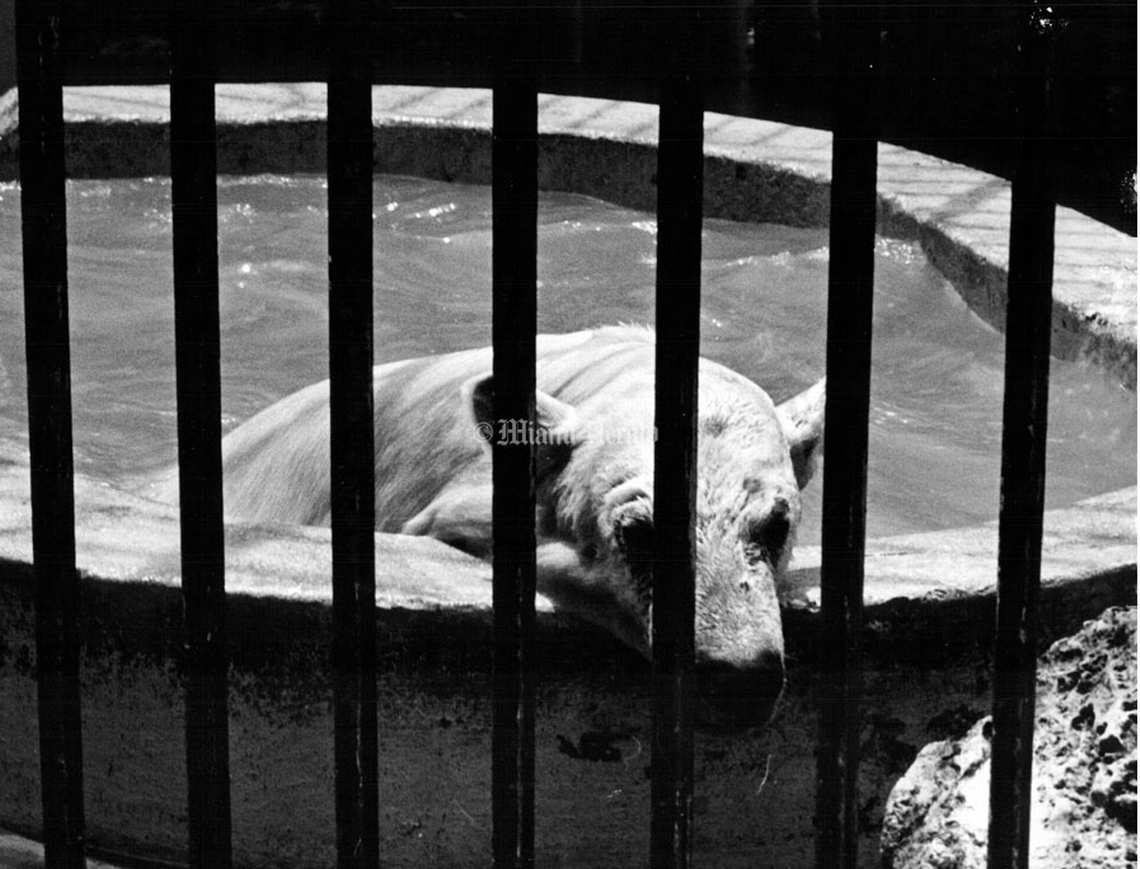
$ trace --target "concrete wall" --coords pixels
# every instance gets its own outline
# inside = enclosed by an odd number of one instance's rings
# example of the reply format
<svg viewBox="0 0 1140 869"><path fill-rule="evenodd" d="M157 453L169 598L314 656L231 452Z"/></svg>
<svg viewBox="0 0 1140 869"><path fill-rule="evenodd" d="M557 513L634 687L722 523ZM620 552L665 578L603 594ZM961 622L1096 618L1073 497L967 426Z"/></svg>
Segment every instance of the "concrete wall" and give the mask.
<svg viewBox="0 0 1140 869"><path fill-rule="evenodd" d="M185 753L176 517L173 510L78 478L85 787L88 841L98 854L183 861L186 841ZM490 588L488 566L431 540L377 534L381 837L385 866L487 866L490 843ZM334 863L328 530L231 526L228 530L230 733L235 858L237 866L309 867ZM886 793L923 743L955 734L988 708L987 662L992 619L992 528L871 542L868 566L866 745L860 780L865 819L864 865L872 866ZM648 847L650 704L648 663L598 629L552 613L543 600L538 623L537 779L538 851L541 864L583 868L644 865ZM808 548L791 578L784 616L789 658L788 690L774 721L764 730L723 730L701 711L697 740L696 849L702 865L733 867L811 864L816 722L821 701L813 657L818 626L818 552ZM0 809L0 827L36 836L40 813L32 575L27 530L27 461L7 445L0 463ZM1043 645L1114 604L1135 602L1135 494L1102 501L1051 519L1042 609ZM1080 543L1095 528L1096 544Z"/></svg>

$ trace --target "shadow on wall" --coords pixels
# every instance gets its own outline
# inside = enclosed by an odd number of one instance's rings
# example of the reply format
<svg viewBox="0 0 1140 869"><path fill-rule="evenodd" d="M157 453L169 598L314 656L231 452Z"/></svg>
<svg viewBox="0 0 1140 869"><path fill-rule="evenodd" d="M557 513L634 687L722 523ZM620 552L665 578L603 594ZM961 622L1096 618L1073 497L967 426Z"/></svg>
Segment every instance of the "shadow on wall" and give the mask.
<svg viewBox="0 0 1140 869"><path fill-rule="evenodd" d="M1017 161L1016 131L1008 121L1017 55L1008 49L1017 30L1016 10L1031 7L966 0L953 6L927 1L886 8L881 26L883 139L1009 178ZM1136 5L1072 1L1048 6L1051 15L1037 23L1052 38L1054 118L1065 170L1058 182L1060 202L1136 236ZM792 4L725 3L707 8L721 51L710 50L709 66L716 68L709 109L823 128L830 126L828 54L821 47L819 3L803 0ZM543 7L532 34L546 63L542 87L556 93L652 100L646 74L657 57L643 36L657 19L628 5L600 1L593 4ZM432 7L393 12L377 26L377 81L456 86L485 86L489 83L486 49L499 21L474 5L458 14ZM164 83L167 67L164 6L132 0L113 0L108 4L64 3L64 46L69 84ZM221 0L220 66L223 81L324 80L325 74L319 26L327 14L327 2L285 4L264 0ZM14 0L0 0L0 94L15 83Z"/></svg>

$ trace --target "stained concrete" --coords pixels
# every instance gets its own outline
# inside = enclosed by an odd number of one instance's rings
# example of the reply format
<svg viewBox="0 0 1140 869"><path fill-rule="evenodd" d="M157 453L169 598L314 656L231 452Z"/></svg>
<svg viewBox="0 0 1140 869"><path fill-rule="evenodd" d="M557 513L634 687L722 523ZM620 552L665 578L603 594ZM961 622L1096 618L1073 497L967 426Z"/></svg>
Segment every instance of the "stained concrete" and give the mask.
<svg viewBox="0 0 1140 869"><path fill-rule="evenodd" d="M80 476L77 482L79 560L83 593L83 690L89 839L104 850L179 861L186 845L177 535L174 511ZM489 587L487 566L433 542L377 534L381 678L381 824L386 864L481 866L489 852ZM328 657L328 533L323 529L233 526L227 530L235 845L238 865L329 865L332 853L331 722ZM885 794L921 745L988 706L987 659L992 620L997 530L992 526L868 542L866 760L861 769L864 865L872 865ZM542 864L568 866L641 865L648 845L647 663L598 630L560 617L543 604L539 618L538 847ZM785 594L790 684L777 718L761 733L726 732L705 722L698 733L697 853L702 863L719 866L804 865L810 860L818 681L813 665L818 609L818 550L800 546ZM1008 183L914 153L881 146L881 231L916 239L983 316L1000 323L1009 197ZM0 781L0 826L34 834L39 824L27 459L16 444L0 444ZM715 216L822 226L827 220L830 135L763 122L708 115L707 211ZM1135 389L1135 243L1063 208L1058 217L1056 348L1067 356L1089 359ZM649 209L654 203L654 107L543 96L542 184ZM1112 605L1136 602L1134 487L1047 515L1042 644ZM376 89L376 170L476 182L490 178L488 93L416 88ZM220 165L223 172L323 171L323 86L219 87ZM168 171L165 88L86 88L67 91L69 171L74 175L148 175ZM0 177L15 177L14 95L0 100ZM0 838L0 866L10 853Z"/></svg>
<svg viewBox="0 0 1140 869"><path fill-rule="evenodd" d="M182 861L186 831L178 535L174 510L79 476L77 484L87 831L98 855ZM377 534L382 837L386 866L484 866L489 847L490 590L487 566L433 541ZM232 786L237 866L312 866L333 864L329 537L326 529L233 525L227 529ZM863 865L872 866L886 792L925 741L943 736L946 723L983 714L988 704L987 661L993 610L993 528L870 541L867 565L865 753L860 775L866 822ZM648 845L649 665L604 632L556 614L540 601L537 740L539 855L545 865L586 867L640 865ZM807 547L791 573L784 616L790 687L773 722L763 731L724 730L703 712L697 739L697 851L703 863L725 867L752 867L759 854L774 865L806 865L811 859L816 718L821 700L814 660L818 629L816 552ZM0 470L0 762L0 827L34 835L40 824L27 460L8 444ZM1136 601L1134 489L1049 514L1042 600L1043 644L1111 605ZM9 859L0 838L0 866Z"/></svg>
<svg viewBox="0 0 1140 869"><path fill-rule="evenodd" d="M184 860L186 818L179 593L172 512L79 478L85 506L80 518L82 684L88 837L98 854ZM489 847L490 731L490 615L485 566L431 544L377 535L382 847L386 866L485 866ZM328 662L331 623L326 569L328 536L322 529L230 528L229 576L237 590L228 597L234 854L238 866L316 866L333 862L331 675ZM544 609L538 620L538 853L544 865L589 867L641 865L647 850L649 709L648 664L604 633ZM985 678L992 596L901 598L869 560L868 619L865 720L866 745L860 783L865 817L864 865L873 866L879 820L887 790L924 742L941 735L948 721L983 713L989 703ZM775 865L807 865L811 857L815 734L820 695L814 664L815 611L808 603L785 609L790 686L773 723L760 732L723 730L703 716L697 737L697 853L704 864L744 869L761 857ZM27 501L9 494L26 480L27 466L15 461L0 476L0 551L16 556L0 563L0 734L0 827L35 834L39 814L34 671L33 582L25 551ZM1084 581L1051 584L1043 591L1044 640L1073 628L1108 604L1135 599L1135 567L1107 563ZM939 564L949 572L963 554L947 549ZM871 549L890 553L890 541L874 541ZM438 584L419 587L423 575Z"/></svg>

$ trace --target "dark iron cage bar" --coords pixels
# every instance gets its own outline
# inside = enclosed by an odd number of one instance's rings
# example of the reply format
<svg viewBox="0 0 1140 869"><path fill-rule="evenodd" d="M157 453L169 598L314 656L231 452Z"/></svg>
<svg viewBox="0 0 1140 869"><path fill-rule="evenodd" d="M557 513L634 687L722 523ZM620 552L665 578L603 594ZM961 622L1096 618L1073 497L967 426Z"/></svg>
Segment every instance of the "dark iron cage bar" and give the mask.
<svg viewBox="0 0 1140 869"><path fill-rule="evenodd" d="M662 79L658 163L658 256L656 282L656 365L654 505L655 553L653 565L652 720L650 857L653 869L684 869L692 863L693 741L696 478L697 409L703 182L703 120L702 83L697 77L674 73Z"/></svg>
<svg viewBox="0 0 1140 869"><path fill-rule="evenodd" d="M17 3L17 60L20 78L20 165L31 476L39 725L45 859L51 867L84 867L84 808L78 638L79 591L76 573L68 302L63 103L62 94L63 71L59 33L60 8L58 3Z"/></svg>
<svg viewBox="0 0 1140 869"><path fill-rule="evenodd" d="M372 120L367 39L370 3L347 0L331 6L328 98L329 326L331 495L333 616L332 637L336 848L338 869L362 869L377 865L379 854L379 819L375 588L375 466L373 396Z"/></svg>
<svg viewBox="0 0 1140 869"><path fill-rule="evenodd" d="M725 33L740 33L727 7L631 8L620 23L642 45L689 45L631 71L612 47L584 44L582 26L570 32L577 41L569 54L538 12L521 40L511 22L476 15L470 32L493 37L465 83L494 86L494 415L533 423L537 174L537 94L547 84L563 91L608 89L613 96L629 95L621 80L649 80L660 105L652 866L687 867L691 859L693 637L693 487L700 299L701 117L712 93L721 104L741 56ZM330 4L322 33L329 49L330 368L332 388L335 740L338 861L341 866L370 866L379 863L373 527L371 90L377 54L398 56L401 15L414 19L414 8L389 14L382 39L369 41L372 5L361 0ZM211 3L176 4L169 23L176 326L184 595L187 639L187 761L192 865L223 866L230 863L213 86L219 80ZM55 867L83 865L83 797L68 338L62 85L66 79L59 34L67 31L61 4L17 2L26 325L46 864ZM820 651L831 692L821 711L819 866L853 866L876 147L875 52L880 8L851 3L826 8L825 26L838 35L831 79L836 106L828 346L829 458L824 504L824 625L829 625ZM1022 21L1026 67L1016 113L1026 144L1014 183L996 644L991 866L1024 866L1027 853L1028 773L1032 754L1034 607L1040 569L1055 157L1049 139L1047 94L1050 70L1035 19ZM529 450L495 449L493 851L495 866L533 866L536 782L534 777L534 459ZM263 77L291 81L298 73L274 67Z"/></svg>
<svg viewBox="0 0 1140 869"><path fill-rule="evenodd" d="M224 534L222 493L219 286L218 276L215 111L213 86L214 64L209 4L201 3L178 4L171 23L171 161L181 540L186 656L186 728L189 858L191 867L229 867L231 859L228 686L225 622Z"/></svg>
<svg viewBox="0 0 1140 869"><path fill-rule="evenodd" d="M535 460L532 445L495 438L492 443L493 481L493 594L494 628L492 717L492 852L495 869L534 866L535 816L535 731L534 636L535 616ZM537 86L532 74L510 54L505 55L493 88L492 171L493 371L492 419L522 421L524 431L535 431L535 401L538 126Z"/></svg>
<svg viewBox="0 0 1140 869"><path fill-rule="evenodd" d="M1021 138L1020 160L1012 186L999 525L998 588L994 650L993 724L988 859L990 869L1027 869L1036 688L1037 602L1041 577L1050 342L1052 333L1052 294L1056 195L1056 153L1050 113L1052 58L1046 9L1029 8L1019 22L1018 47L1022 74L1014 111Z"/></svg>
<svg viewBox="0 0 1140 869"><path fill-rule="evenodd" d="M827 454L823 496L819 660L822 679L817 753L816 860L819 869L855 868L858 861L858 768L859 764L863 601L876 213L877 143L877 44L879 37L874 11L855 4L843 4L828 8L822 24L834 63L834 128L829 249L826 370L828 383L824 441Z"/></svg>

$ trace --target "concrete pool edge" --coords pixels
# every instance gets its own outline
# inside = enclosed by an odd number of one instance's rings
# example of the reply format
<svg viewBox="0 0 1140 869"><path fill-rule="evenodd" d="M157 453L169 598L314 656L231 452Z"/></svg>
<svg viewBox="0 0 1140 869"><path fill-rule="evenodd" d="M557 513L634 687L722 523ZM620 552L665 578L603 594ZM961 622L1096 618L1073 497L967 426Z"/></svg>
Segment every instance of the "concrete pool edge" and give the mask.
<svg viewBox="0 0 1140 869"><path fill-rule="evenodd" d="M996 583L997 522L977 526L867 540L865 600L869 619L883 637L927 644L942 607L955 607L965 600L992 600ZM1083 500L1071 507L1047 511L1042 554L1042 581L1046 596L1083 613L1135 602L1137 486ZM180 580L178 510L79 474L75 475L77 567L86 578L104 583L147 583L176 589ZM433 539L377 532L377 607L394 611L462 613L483 624L491 608L491 566ZM331 603L331 540L328 528L227 523L227 591L235 595L326 607ZM7 571L31 564L29 467L26 449L0 438L0 581ZM819 546L798 545L783 588L784 613L791 619L789 646L811 647L819 600ZM972 643L989 634L991 624L981 622L943 647L925 648L924 654L951 658L957 641ZM541 596L538 610L550 624L563 622Z"/></svg>
<svg viewBox="0 0 1140 869"><path fill-rule="evenodd" d="M81 476L76 479L86 786L89 840L105 860L130 855L129 865L175 865L183 861L184 785L178 534L175 510ZM377 549L384 846L397 865L484 866L489 745L490 568L432 540L377 534ZM227 565L231 695L231 755L237 866L330 866L332 728L327 663L331 630L328 529L229 525ZM864 759L862 794L882 799L893 780L900 742L921 744L934 721L985 710L984 674L993 621L996 530L990 526L868 541L865 645L870 726L887 728L886 741ZM545 849L568 856L561 865L595 867L613 842L621 865L634 865L643 845L621 832L643 829L647 782L640 753L647 738L648 664L601 630L557 615L540 601L537 644L541 656L539 750ZM818 675L813 664L818 630L818 548L802 547L791 572L783 625L789 657L789 687L774 722L761 735L701 730L702 764L718 777L701 779L714 809L701 819L710 865L741 866L737 811L777 812L766 826L782 832L772 861L799 866L812 847L809 814L780 812L809 798ZM7 749L0 754L0 867L9 855L37 866L35 847L3 830L35 835L38 823L33 607L27 453L0 440L0 728ZM1136 604L1135 487L1048 513L1041 599L1042 647L1113 605ZM759 804L756 782L775 752L783 772L767 784L774 794ZM440 853L418 861L420 830L438 837ZM451 776L447 797L438 799L439 776ZM873 826L861 846L865 853L876 846ZM917 685L927 697L907 713ZM602 755L588 752L602 738Z"/></svg>
<svg viewBox="0 0 1140 869"><path fill-rule="evenodd" d="M880 144L880 233L917 242L978 315L999 329L1004 321L1010 184L1003 179L888 144ZM815 226L827 225L831 135L824 131L710 113L706 117L706 211L709 217ZM1136 387L1136 240L1067 208L1057 208L1053 355L1092 362L1133 392ZM655 202L656 108L645 104L545 95L540 97L540 187L592 195L622 205L651 210ZM482 184L490 181L490 94L486 90L377 85L373 97L376 171ZM218 85L219 170L225 174L323 172L325 87L318 84ZM168 89L161 86L67 88L65 92L68 172L77 178L168 175ZM0 181L16 178L18 140L15 90L0 97Z"/></svg>

